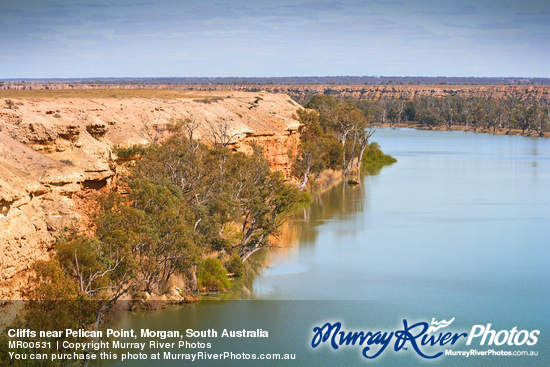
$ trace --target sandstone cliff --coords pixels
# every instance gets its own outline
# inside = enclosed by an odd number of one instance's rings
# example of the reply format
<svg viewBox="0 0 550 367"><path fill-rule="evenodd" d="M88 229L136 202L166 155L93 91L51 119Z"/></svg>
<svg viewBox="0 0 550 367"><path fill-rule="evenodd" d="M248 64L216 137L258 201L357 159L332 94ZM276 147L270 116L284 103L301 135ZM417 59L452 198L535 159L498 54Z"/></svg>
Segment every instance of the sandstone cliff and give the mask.
<svg viewBox="0 0 550 367"><path fill-rule="evenodd" d="M398 99L409 100L423 96L430 96L443 97L449 95L455 95L467 98L475 97L489 99L502 99L510 97L514 97L519 99L530 98L538 99L543 98L550 99L550 86L517 86L495 85L372 85L263 85L259 86L249 85L232 86L235 90L250 91L262 90L277 93L286 93L301 102L306 102L315 94L328 94L342 98L353 98L361 100ZM196 85L185 87L196 90L215 90L226 86L216 86Z"/></svg>
<svg viewBox="0 0 550 367"><path fill-rule="evenodd" d="M166 125L177 119L192 119L198 126L195 136L208 143L222 127L227 129L227 135L232 137L231 145L236 150L249 151L253 142L262 146L272 168L288 173L289 165L288 151L298 144L298 122L293 116L300 106L286 95L265 93L231 92L185 92L159 98L157 93L144 93L145 96L114 96L100 95L96 98L86 98L77 95L55 98L51 96L32 94L17 98L0 98L0 300L18 298L17 290L24 284L26 272L34 260L45 258L61 228L81 219L82 211L75 202L75 195L85 188L97 189L111 185L117 176L117 166L111 146L125 146L160 141L167 136Z"/></svg>
<svg viewBox="0 0 550 367"><path fill-rule="evenodd" d="M423 96L438 96L455 95L467 98L472 97L498 99L513 97L520 99L529 98L539 99L543 98L550 99L550 86L546 85L384 85L380 84L372 85L305 84L222 84L218 85L204 84L169 85L153 84L136 85L132 84L120 85L86 84L74 85L60 83L56 84L28 83L13 83L0 85L0 90L11 91L23 91L36 90L51 91L70 90L76 88L81 88L87 90L95 90L107 87L113 91L146 89L167 90L223 91L240 91L280 93L286 94L301 102L308 101L314 94L328 94L343 98L354 98L362 100L376 100L385 98L409 100Z"/></svg>

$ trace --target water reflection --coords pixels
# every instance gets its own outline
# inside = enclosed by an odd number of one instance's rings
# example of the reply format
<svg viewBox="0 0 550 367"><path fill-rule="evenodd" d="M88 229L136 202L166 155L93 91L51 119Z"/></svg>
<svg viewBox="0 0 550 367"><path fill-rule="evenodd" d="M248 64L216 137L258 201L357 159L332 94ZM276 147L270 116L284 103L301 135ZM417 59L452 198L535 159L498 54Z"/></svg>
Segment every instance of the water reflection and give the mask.
<svg viewBox="0 0 550 367"><path fill-rule="evenodd" d="M368 206L369 202L366 193L367 177L379 174L385 164L369 164L363 167L363 178L360 184L353 185L342 182L327 189L313 193L311 205L301 209L288 221L284 225L273 247L260 250L248 260L244 276L241 284L236 284L236 294L243 298L261 298L266 292L254 292L254 282L261 276L289 275L308 271L308 267L298 261L300 251L314 251L319 235L319 226L334 223L335 225L332 229L334 236L341 239L355 232L354 228L343 225L347 220L364 216L368 213ZM277 263L276 267L272 266L273 262Z"/></svg>
<svg viewBox="0 0 550 367"><path fill-rule="evenodd" d="M354 365L364 364L358 354L313 352L306 342L312 326L327 320L340 320L350 325L390 329L405 317L410 320L456 319L454 325L460 330L469 331L472 325L491 323L495 329L536 329L541 331L540 341L532 350L538 350L542 357L527 359L514 358L442 359L433 366L487 366L550 365L548 305L550 301L549 232L550 210L550 140L453 132L431 132L408 130L378 130L377 138L384 150L398 159L399 163L383 169L380 175L365 176L361 186L339 185L315 196L311 207L298 213L281 233L281 242L290 246L259 252L248 260L247 274L240 285L246 298L256 298L262 301L239 300L218 305L206 302L170 312L151 315L140 314L128 323L145 327L152 325L172 325L176 319L184 328L191 323L193 328L260 327L270 330L269 346L288 350L289 346L296 347L302 359L291 366ZM393 353L386 356L382 365L403 366L425 365L409 353ZM234 348L216 341L216 347L223 351Z"/></svg>

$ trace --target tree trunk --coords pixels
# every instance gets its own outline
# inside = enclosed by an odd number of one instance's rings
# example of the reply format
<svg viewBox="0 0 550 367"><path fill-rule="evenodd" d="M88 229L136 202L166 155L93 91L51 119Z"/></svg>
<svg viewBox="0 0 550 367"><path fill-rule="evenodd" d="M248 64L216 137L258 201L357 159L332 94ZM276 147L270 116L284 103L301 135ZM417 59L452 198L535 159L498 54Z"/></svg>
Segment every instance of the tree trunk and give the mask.
<svg viewBox="0 0 550 367"><path fill-rule="evenodd" d="M300 192L302 192L305 188L308 182L310 176L311 174L310 169L309 167L305 173L304 172L304 177L301 184L299 188Z"/></svg>

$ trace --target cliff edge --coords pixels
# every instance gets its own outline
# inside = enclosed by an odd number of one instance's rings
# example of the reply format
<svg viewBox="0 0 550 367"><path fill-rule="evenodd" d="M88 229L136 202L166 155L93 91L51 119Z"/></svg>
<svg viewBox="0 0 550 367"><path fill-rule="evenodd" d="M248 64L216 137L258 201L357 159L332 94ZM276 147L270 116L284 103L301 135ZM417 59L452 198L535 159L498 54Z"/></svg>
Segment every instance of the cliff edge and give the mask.
<svg viewBox="0 0 550 367"><path fill-rule="evenodd" d="M84 97L74 90L75 94L59 96L44 94L5 98L0 96L0 299L17 299L31 265L36 260L46 258L61 228L79 222L85 214L79 206L75 196L84 189L99 189L113 185L119 172L115 156L110 149L114 146L129 146L163 140L168 134L167 125L177 120L191 119L197 126L195 136L206 143L213 141L216 135L223 134L229 139L228 143L234 150L251 151L253 144L261 145L272 168L288 174L290 168L288 151L297 147L299 122L293 117L300 106L286 95L232 91L161 93L157 91L140 91L141 95L130 94L118 96L109 91Z"/></svg>

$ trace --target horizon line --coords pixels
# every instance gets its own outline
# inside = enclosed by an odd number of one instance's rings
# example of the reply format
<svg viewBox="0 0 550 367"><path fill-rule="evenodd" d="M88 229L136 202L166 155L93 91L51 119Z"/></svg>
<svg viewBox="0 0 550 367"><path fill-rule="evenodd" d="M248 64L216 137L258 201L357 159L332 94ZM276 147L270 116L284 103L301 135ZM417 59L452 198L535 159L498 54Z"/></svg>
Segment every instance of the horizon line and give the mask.
<svg viewBox="0 0 550 367"><path fill-rule="evenodd" d="M0 82L11 82L32 81L36 82L43 81L60 81L69 80L73 81L84 80L88 81L93 80L97 81L114 80L130 80L143 79L148 80L175 79L191 80L196 79L209 79L213 80L220 79L226 80L247 79L309 79L315 78L326 79L336 78L367 79L385 79L389 78L404 79L490 79L519 80L532 80L537 79L550 80L550 77L544 77L506 76L442 76L402 75L403 76L395 75L324 75L296 76L290 75L288 76L115 76L73 77L16 77L0 78Z"/></svg>

